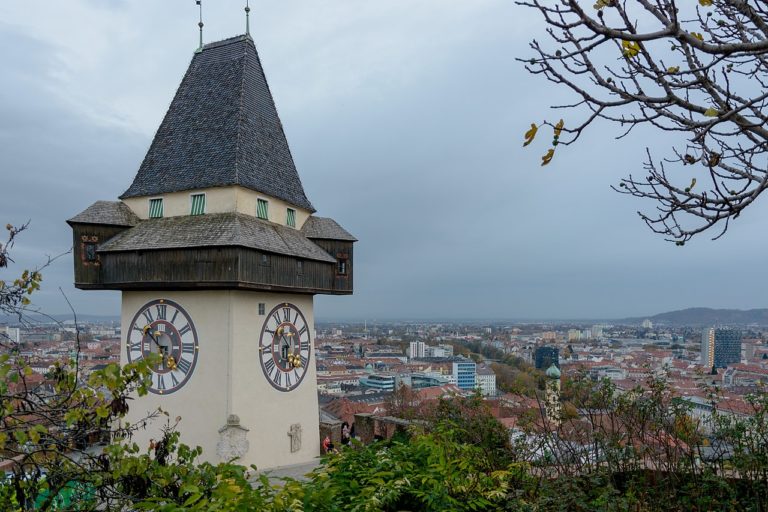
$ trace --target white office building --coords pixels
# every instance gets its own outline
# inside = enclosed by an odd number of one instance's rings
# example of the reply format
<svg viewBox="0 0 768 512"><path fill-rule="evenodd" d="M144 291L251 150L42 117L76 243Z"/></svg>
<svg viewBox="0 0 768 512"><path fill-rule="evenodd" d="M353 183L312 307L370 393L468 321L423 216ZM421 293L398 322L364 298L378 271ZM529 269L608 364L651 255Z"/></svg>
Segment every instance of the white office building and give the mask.
<svg viewBox="0 0 768 512"><path fill-rule="evenodd" d="M20 336L20 328L17 328L5 326L0 326L0 344L19 344L21 339Z"/></svg>
<svg viewBox="0 0 768 512"><path fill-rule="evenodd" d="M496 392L496 375L489 367L484 366L480 367L477 367L476 374L476 386L481 392L482 396L495 396Z"/></svg>
<svg viewBox="0 0 768 512"><path fill-rule="evenodd" d="M412 359L417 358L421 358L425 357L425 353L426 345L423 341L411 341L409 348L409 357Z"/></svg>

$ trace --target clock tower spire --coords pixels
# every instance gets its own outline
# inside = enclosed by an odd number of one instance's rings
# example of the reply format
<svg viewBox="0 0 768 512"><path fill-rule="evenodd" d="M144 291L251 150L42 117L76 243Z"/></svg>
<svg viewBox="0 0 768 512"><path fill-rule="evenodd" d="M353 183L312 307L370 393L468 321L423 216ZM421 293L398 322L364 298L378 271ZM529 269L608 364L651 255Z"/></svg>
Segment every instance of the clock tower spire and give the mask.
<svg viewBox="0 0 768 512"><path fill-rule="evenodd" d="M183 418L180 427L184 443L202 446L204 457L213 462L235 458L263 469L308 462L319 454L318 413L314 350L314 294L352 294L354 237L331 218L317 217L297 171L254 41L247 34L204 45L197 50L134 178L118 202L99 201L69 220L74 236L75 284L79 289L122 290L122 363L129 363L156 352L162 361L153 371L150 393L133 401L130 416L137 419L158 408ZM159 438L160 422L139 433L138 442Z"/></svg>

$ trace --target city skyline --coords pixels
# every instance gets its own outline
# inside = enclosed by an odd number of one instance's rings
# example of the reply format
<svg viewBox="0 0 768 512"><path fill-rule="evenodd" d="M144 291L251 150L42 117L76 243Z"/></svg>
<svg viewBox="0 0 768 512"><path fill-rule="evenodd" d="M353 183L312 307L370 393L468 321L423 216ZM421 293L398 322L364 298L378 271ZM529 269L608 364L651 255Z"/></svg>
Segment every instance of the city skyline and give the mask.
<svg viewBox="0 0 768 512"><path fill-rule="evenodd" d="M655 134L615 143L606 127L592 128L579 146L561 149L549 167L541 169L538 152L521 149L522 134L531 121L538 121L563 93L526 74L514 57L525 55L527 42L543 28L536 15L506 3L487 0L440 9L437 1L374 3L337 2L253 7L251 24L299 171L311 200L324 214L349 220L348 230L357 236L355 296L316 301L319 318L456 318L601 319L648 315L693 306L750 308L764 306L760 284L767 276L759 258L766 249L756 230L765 206L757 203L718 243L702 238L682 248L663 242L644 227L633 211L654 207L619 196L608 189L624 175L639 168L645 145L660 140ZM185 1L150 6L126 1L100 5L84 0L61 6L35 2L1 6L0 38L12 51L1 99L0 162L4 170L0 222L32 222L14 250L15 263L3 276L66 250L72 243L65 221L92 199L115 199L131 182L197 43L197 11ZM44 271L43 291L35 299L44 311L60 314L68 308L58 289L62 287L79 313L110 314L118 312L118 292L85 294L72 289L71 256L66 256ZM239 0L206 5L206 42L244 32L244 17Z"/></svg>

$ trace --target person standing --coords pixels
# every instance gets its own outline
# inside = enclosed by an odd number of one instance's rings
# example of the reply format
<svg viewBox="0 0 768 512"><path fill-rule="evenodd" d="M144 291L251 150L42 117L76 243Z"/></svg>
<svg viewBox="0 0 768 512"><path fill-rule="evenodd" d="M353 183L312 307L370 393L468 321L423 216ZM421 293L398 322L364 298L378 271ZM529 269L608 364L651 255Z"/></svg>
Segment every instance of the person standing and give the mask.
<svg viewBox="0 0 768 512"><path fill-rule="evenodd" d="M350 437L351 437L349 424L347 422L343 422L342 424L341 435L341 441L342 445L348 445L350 441Z"/></svg>

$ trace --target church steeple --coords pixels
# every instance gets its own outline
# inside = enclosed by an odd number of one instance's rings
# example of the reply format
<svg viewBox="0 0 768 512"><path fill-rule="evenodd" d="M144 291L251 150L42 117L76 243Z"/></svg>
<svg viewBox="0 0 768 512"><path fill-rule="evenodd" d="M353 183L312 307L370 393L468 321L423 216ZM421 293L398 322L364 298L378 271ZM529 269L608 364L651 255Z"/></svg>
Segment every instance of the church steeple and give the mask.
<svg viewBox="0 0 768 512"><path fill-rule="evenodd" d="M120 199L207 188L238 185L282 200L311 212L315 210L306 195L295 165L253 40L246 34L203 46L201 51L195 54L132 184Z"/></svg>

